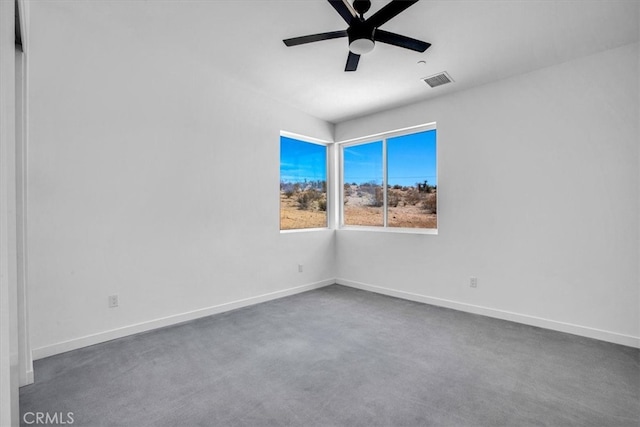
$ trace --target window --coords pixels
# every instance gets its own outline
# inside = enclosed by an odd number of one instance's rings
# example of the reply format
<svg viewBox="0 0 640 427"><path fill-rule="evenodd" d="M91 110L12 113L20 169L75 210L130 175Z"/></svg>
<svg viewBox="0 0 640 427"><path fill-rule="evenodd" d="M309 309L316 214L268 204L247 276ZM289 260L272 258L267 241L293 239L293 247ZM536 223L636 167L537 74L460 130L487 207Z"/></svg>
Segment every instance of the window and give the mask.
<svg viewBox="0 0 640 427"><path fill-rule="evenodd" d="M342 200L342 226L371 226L395 228L406 228L437 229L437 174L436 151L436 131L434 125L427 125L410 131L389 133L377 138L342 144L342 175L343 179Z"/></svg>
<svg viewBox="0 0 640 427"><path fill-rule="evenodd" d="M361 225L384 226L384 214L383 210L384 200L382 191L383 187L383 144L381 140L364 144L343 147L344 183L344 193L343 224L348 225Z"/></svg>
<svg viewBox="0 0 640 427"><path fill-rule="evenodd" d="M327 227L327 146L323 144L305 141L282 135L280 139L280 230L288 230Z"/></svg>

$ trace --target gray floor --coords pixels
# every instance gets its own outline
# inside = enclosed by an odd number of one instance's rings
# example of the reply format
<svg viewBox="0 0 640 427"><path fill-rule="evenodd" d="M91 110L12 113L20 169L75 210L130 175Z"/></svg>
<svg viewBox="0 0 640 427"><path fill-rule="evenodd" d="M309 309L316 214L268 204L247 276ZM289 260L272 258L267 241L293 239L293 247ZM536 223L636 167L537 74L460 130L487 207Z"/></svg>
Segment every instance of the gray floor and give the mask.
<svg viewBox="0 0 640 427"><path fill-rule="evenodd" d="M105 343L40 360L35 363L36 382L20 391L21 412L73 413L74 425L171 426L322 426L424 426L638 426L640 422L640 350L627 347L397 299L334 285L329 287L155 331Z"/></svg>

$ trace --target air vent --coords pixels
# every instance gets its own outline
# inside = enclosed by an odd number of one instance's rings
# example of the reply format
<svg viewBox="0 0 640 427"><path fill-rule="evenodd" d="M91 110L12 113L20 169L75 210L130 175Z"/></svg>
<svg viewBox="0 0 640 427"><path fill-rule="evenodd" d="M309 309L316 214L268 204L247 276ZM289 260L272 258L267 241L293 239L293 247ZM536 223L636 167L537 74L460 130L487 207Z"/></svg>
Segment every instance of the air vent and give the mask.
<svg viewBox="0 0 640 427"><path fill-rule="evenodd" d="M447 72L442 72L435 75L421 79L432 88L446 84L454 81L448 74Z"/></svg>

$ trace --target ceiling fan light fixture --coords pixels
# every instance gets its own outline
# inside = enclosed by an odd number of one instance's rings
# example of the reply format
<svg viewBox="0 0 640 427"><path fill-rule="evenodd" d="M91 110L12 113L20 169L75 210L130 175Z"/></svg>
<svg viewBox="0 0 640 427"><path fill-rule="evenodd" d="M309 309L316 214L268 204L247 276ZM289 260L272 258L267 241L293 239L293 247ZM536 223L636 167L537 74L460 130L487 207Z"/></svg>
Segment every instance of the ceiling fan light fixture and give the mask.
<svg viewBox="0 0 640 427"><path fill-rule="evenodd" d="M349 45L349 50L353 53L358 55L362 55L370 52L374 49L375 45L374 41L370 39L366 38L360 38L351 41Z"/></svg>

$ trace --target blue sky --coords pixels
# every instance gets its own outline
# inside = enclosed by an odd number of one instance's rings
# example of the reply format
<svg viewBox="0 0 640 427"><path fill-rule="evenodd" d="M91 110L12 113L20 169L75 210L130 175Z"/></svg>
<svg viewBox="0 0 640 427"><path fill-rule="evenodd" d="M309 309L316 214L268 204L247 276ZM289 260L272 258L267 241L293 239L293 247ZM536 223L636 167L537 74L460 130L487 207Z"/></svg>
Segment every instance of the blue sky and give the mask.
<svg viewBox="0 0 640 427"><path fill-rule="evenodd" d="M414 186L427 180L430 185L437 185L436 164L436 130L431 130L387 139L387 147L388 185ZM345 182L359 184L371 181L382 183L382 141L374 143L345 147L344 152L344 166Z"/></svg>
<svg viewBox="0 0 640 427"><path fill-rule="evenodd" d="M437 185L436 166L436 130L431 130L387 139L388 161L388 175L389 185L413 186L426 180L432 185ZM280 170L280 181L291 183L309 181L326 180L326 146L309 143L286 137L281 135ZM345 182L359 184L372 181L381 184L383 179L382 162L382 141L346 147L344 149L344 164Z"/></svg>
<svg viewBox="0 0 640 427"><path fill-rule="evenodd" d="M388 168L388 177L389 185L396 185L410 186L419 183L423 183L426 179L430 185L437 185L436 162L436 130L432 130L388 139L387 144L388 158L387 162Z"/></svg>
<svg viewBox="0 0 640 427"><path fill-rule="evenodd" d="M287 137L281 136L280 165L280 178L281 182L294 183L307 181L326 180L326 154L327 150L325 146L316 144L303 142Z"/></svg>
<svg viewBox="0 0 640 427"><path fill-rule="evenodd" d="M383 177L382 160L382 141L376 141L370 143L345 147L343 153L344 157L344 176L345 183L353 183L360 184L370 182L374 182L377 184L382 184Z"/></svg>

